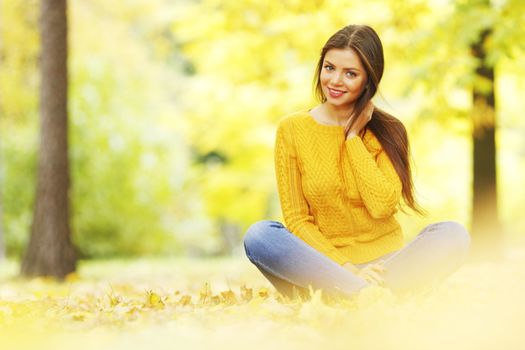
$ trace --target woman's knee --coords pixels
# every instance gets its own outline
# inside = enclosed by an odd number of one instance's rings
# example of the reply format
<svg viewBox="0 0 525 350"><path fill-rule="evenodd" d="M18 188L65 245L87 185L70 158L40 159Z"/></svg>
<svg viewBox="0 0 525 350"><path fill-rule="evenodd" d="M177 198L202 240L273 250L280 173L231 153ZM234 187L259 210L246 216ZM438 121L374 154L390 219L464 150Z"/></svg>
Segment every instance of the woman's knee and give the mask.
<svg viewBox="0 0 525 350"><path fill-rule="evenodd" d="M244 239L244 245L246 254L251 261L263 251L267 250L266 246L267 246L271 238L271 234L275 229L279 229L285 227L280 223L275 221L267 220L262 220L264 221L259 221L251 225L246 232Z"/></svg>
<svg viewBox="0 0 525 350"><path fill-rule="evenodd" d="M471 240L469 233L464 226L454 221L444 221L428 225L421 233L430 243L436 247L443 247L448 251L451 249L465 255L469 249Z"/></svg>
<svg viewBox="0 0 525 350"><path fill-rule="evenodd" d="M462 256L466 255L470 247L471 240L470 235L466 228L458 222L452 221L447 221L442 223L444 226L441 234L446 237L447 244L454 250L458 252Z"/></svg>
<svg viewBox="0 0 525 350"><path fill-rule="evenodd" d="M457 222L453 221L448 221L446 222L448 229L449 230L447 230L452 237L457 243L465 248L469 248L471 239L469 233L465 227Z"/></svg>

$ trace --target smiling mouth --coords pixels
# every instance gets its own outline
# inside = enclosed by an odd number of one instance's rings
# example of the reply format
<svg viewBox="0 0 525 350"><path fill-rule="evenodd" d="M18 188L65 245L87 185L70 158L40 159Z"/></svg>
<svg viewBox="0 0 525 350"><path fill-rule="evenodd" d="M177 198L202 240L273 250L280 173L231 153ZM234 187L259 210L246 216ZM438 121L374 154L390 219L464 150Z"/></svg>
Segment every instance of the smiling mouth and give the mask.
<svg viewBox="0 0 525 350"><path fill-rule="evenodd" d="M345 91L344 91L328 88L329 94L333 97L338 97L344 94L345 93L347 92Z"/></svg>

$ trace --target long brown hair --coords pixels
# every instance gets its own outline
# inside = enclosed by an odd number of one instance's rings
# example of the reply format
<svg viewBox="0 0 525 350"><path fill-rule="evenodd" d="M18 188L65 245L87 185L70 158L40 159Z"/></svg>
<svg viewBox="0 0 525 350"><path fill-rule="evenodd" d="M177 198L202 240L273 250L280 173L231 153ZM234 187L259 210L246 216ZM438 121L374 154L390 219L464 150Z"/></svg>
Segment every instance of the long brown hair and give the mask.
<svg viewBox="0 0 525 350"><path fill-rule="evenodd" d="M331 36L322 49L320 58L317 65L314 80L314 95L322 102L326 102L326 97L323 93L321 85L320 76L326 53L331 49L342 49L349 48L354 50L360 59L367 73L368 80L362 93L355 103L351 117L360 115L370 100L375 94L383 74L384 66L384 58L382 44L376 32L370 27L366 25L349 25L344 27ZM402 183L402 195L406 204L418 214L426 213L415 200L409 157L409 144L406 129L400 120L380 109L374 108L372 118L363 129L362 133L369 129L373 132L391 161ZM352 118L352 123L358 118ZM351 127L351 123L347 128Z"/></svg>

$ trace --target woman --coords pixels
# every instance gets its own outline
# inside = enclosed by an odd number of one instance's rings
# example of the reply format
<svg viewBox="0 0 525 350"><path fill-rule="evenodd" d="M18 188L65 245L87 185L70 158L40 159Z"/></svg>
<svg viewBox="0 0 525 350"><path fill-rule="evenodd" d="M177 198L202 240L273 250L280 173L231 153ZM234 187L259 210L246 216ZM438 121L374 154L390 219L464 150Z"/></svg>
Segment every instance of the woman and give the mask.
<svg viewBox="0 0 525 350"><path fill-rule="evenodd" d="M255 223L248 229L244 241L247 256L282 294L291 296L296 288L300 292L308 288L322 289L329 294L352 296L367 285L382 285L396 292L410 291L442 279L458 268L466 256L470 243L470 236L463 226L451 221L435 223L424 228L411 243L404 247L401 228L394 215L400 207L401 196L407 206L419 214L423 213L414 198L409 159L409 150L406 130L399 120L374 106L371 101L376 92L383 73L384 62L382 45L375 31L367 25L349 25L336 32L323 47L315 75L315 92L322 103L311 110L299 111L282 119L278 125L275 148L275 168L282 211L286 227L277 221L263 221Z"/></svg>

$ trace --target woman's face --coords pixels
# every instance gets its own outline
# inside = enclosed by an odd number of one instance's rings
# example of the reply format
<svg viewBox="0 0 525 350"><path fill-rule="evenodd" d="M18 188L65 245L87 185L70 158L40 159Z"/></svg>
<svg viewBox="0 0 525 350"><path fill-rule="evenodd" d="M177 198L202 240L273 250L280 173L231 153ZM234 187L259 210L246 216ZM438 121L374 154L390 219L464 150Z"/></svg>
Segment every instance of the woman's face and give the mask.
<svg viewBox="0 0 525 350"><path fill-rule="evenodd" d="M323 93L327 100L326 102L338 107L347 107L352 108L354 104L363 91L367 82L367 74L363 66L359 57L353 49L348 48L344 49L330 49L325 55L320 75L320 80Z"/></svg>

